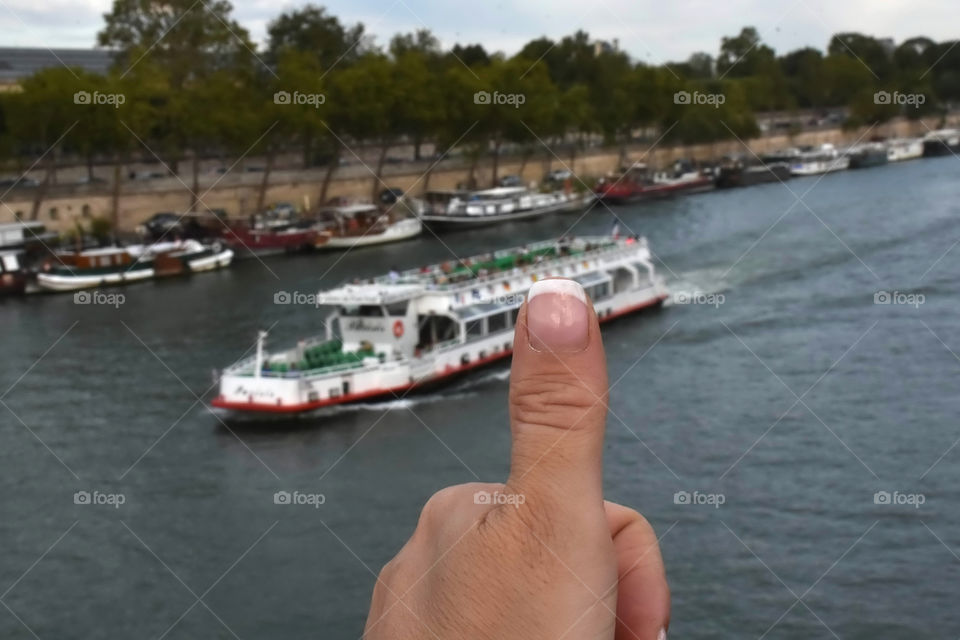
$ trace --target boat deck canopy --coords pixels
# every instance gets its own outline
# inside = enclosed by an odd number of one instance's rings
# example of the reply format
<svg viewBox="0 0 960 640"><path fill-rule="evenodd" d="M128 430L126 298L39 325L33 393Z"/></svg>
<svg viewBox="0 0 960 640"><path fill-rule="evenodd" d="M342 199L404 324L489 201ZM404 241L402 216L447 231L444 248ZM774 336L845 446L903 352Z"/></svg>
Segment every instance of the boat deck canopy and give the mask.
<svg viewBox="0 0 960 640"><path fill-rule="evenodd" d="M480 303L455 309L454 313L464 322L503 312L519 307L519 299L517 304Z"/></svg>
<svg viewBox="0 0 960 640"><path fill-rule="evenodd" d="M368 284L348 285L332 290L319 293L317 302L322 305L332 305L387 304L411 298L420 294L424 289L423 285L415 284Z"/></svg>
<svg viewBox="0 0 960 640"><path fill-rule="evenodd" d="M612 279L606 271L596 271L572 278L585 288L606 282L608 282Z"/></svg>

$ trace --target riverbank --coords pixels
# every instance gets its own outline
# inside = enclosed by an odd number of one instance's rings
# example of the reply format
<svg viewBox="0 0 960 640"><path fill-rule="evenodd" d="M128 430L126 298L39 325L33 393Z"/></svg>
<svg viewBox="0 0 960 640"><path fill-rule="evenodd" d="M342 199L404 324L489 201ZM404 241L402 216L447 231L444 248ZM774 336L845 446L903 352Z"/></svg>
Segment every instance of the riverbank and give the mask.
<svg viewBox="0 0 960 640"><path fill-rule="evenodd" d="M191 177L187 176L125 182L121 188L115 217L120 232L131 231L144 220L159 212L183 213L190 210L194 197ZM550 169L570 169L590 186L592 180L618 168L622 158L618 148L593 148L574 157L553 154L543 148L531 158L501 157L497 175L521 175L526 182L539 181ZM95 217L114 219L114 196L110 185L77 185L55 190L42 202L37 219L53 230L64 231ZM942 124L937 121L911 121L901 119L876 127L865 127L851 132L838 128L806 131L793 135L770 135L748 141L751 152L760 154L789 146L831 144L842 146L872 137L921 136ZM225 209L230 215L246 216L256 211L263 178L263 172L235 170L225 174L207 172L200 176L198 197L211 209ZM382 177L383 185L418 194L425 189L451 189L467 181L472 169L467 158L455 156L438 163L427 177L432 161L391 163L385 166ZM652 144L635 144L625 150L630 160L643 160L654 166L665 166L682 157L705 161L731 154L748 153L744 145L738 139L708 144L684 146L663 146ZM265 203L289 202L307 208L316 204L321 193L325 169L273 171L266 192ZM328 197L341 196L353 199L368 199L374 186L373 165L348 153L344 159L350 163L338 170L329 186ZM34 190L22 189L7 195L0 211L0 222L28 219L33 208ZM491 158L484 158L475 169L474 176L479 186L492 183L493 171Z"/></svg>

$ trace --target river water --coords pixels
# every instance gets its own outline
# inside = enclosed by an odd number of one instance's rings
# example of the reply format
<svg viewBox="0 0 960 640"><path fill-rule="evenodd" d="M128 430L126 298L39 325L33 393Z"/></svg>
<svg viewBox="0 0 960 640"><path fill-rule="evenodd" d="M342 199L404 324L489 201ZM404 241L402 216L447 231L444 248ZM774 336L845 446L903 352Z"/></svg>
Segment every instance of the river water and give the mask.
<svg viewBox="0 0 960 640"><path fill-rule="evenodd" d="M960 231L960 161L943 158L615 209L623 227L648 236L668 282L682 303L604 327L613 391L604 467L607 498L641 509L660 534L674 599L671 638L952 637L960 636L960 459L957 382L960 378L960 284L957 279ZM109 304L77 305L69 295L0 302L5 357L0 365L2 500L0 506L0 638L360 638L375 574L410 535L421 506L434 491L454 483L505 478L509 448L505 369L491 369L435 395L355 408L300 421L294 429L269 424L231 433L203 405L213 397L212 372L248 352L259 328L271 327L271 344L285 345L321 331L322 309L273 303L276 292L311 292L353 278L559 235L609 232L613 215L601 208L580 219L568 216L339 255L280 257L186 280L135 285ZM273 496L282 491L324 495L323 505L276 505ZM78 491L103 504L75 504ZM881 290L896 304L874 304Z"/></svg>

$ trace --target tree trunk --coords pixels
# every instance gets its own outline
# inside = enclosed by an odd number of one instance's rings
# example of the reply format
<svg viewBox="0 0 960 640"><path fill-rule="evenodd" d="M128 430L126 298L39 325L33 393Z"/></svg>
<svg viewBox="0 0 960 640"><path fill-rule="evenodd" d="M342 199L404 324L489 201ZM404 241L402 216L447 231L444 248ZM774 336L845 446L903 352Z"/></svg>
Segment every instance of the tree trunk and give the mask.
<svg viewBox="0 0 960 640"><path fill-rule="evenodd" d="M48 155L46 171L43 180L37 188L35 193L31 211L30 220L34 221L38 220L41 206L49 187L55 172L56 165L55 154L57 149L51 149Z"/></svg>
<svg viewBox="0 0 960 640"><path fill-rule="evenodd" d="M414 139L414 161L420 161L422 158L421 152L422 142L422 136L416 135Z"/></svg>
<svg viewBox="0 0 960 640"><path fill-rule="evenodd" d="M339 166L339 162L341 153L339 147L334 153L327 166L322 184L318 205L324 205L328 200L328 191L334 175Z"/></svg>
<svg viewBox="0 0 960 640"><path fill-rule="evenodd" d="M469 191L475 189L476 180L475 175L480 156L480 151L476 151L471 154L471 163L469 169L468 178L466 187Z"/></svg>
<svg viewBox="0 0 960 640"><path fill-rule="evenodd" d="M521 163L518 172L522 179L526 167L532 154L532 151L528 147L524 147L521 157Z"/></svg>
<svg viewBox="0 0 960 640"><path fill-rule="evenodd" d="M91 153L87 155L87 175L90 183L93 184L94 173L94 169L93 154Z"/></svg>
<svg viewBox="0 0 960 640"><path fill-rule="evenodd" d="M274 166L276 154L275 150L271 147L267 151L266 163L258 194L256 211L261 212L265 210L266 198L269 183L269 179Z"/></svg>
<svg viewBox="0 0 960 640"><path fill-rule="evenodd" d="M115 158L112 190L111 217L113 228L115 230L119 229L119 208L121 185L123 165L123 157Z"/></svg>
<svg viewBox="0 0 960 640"><path fill-rule="evenodd" d="M501 140L498 134L494 141L493 156L492 174L491 183L491 187L496 187L497 185L499 167L500 157Z"/></svg>
<svg viewBox="0 0 960 640"><path fill-rule="evenodd" d="M426 194L429 190L430 181L435 167L435 163L431 163L424 175L423 182L422 194Z"/></svg>
<svg viewBox="0 0 960 640"><path fill-rule="evenodd" d="M313 138L308 133L304 133L303 144L303 149L302 168L305 170L309 169L311 165L313 146Z"/></svg>
<svg viewBox="0 0 960 640"><path fill-rule="evenodd" d="M192 170L193 178L192 183L191 203L190 208L191 212L196 212L197 207L199 200L199 185L200 163L200 156L198 152L194 152L193 157Z"/></svg>
<svg viewBox="0 0 960 640"><path fill-rule="evenodd" d="M384 143L381 148L381 151L379 156L373 183L371 195L371 201L375 203L378 201L378 191L383 183L381 176L388 152L390 147L390 143Z"/></svg>

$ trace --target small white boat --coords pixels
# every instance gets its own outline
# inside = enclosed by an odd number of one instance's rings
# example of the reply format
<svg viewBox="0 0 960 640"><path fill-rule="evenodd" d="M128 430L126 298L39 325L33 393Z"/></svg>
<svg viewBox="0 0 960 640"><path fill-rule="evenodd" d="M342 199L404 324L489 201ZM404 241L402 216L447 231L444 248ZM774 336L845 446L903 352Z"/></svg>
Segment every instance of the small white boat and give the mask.
<svg viewBox="0 0 960 640"><path fill-rule="evenodd" d="M123 284L161 277L169 277L213 270L227 267L232 261L234 252L217 244L206 246L195 240L188 240L124 247L111 247L72 252L57 253L54 260L49 261L37 276L37 285L43 291L70 291Z"/></svg>
<svg viewBox="0 0 960 640"><path fill-rule="evenodd" d="M791 165L791 172L796 176L818 175L848 169L850 165L850 156L841 153L831 144L824 144L820 147L812 150L803 151L793 158Z"/></svg>
<svg viewBox="0 0 960 640"><path fill-rule="evenodd" d="M896 162L919 158L924 155L924 143L923 139L917 138L897 138L886 141L888 162Z"/></svg>
<svg viewBox="0 0 960 640"><path fill-rule="evenodd" d="M615 239L604 237L554 240L383 276L365 283L347 285L317 295L318 304L331 306L336 310L325 320L326 334L301 341L296 347L274 352L265 351L265 333L261 333L256 355L228 367L219 377L219 394L212 404L235 415L299 414L328 406L394 396L450 380L456 376L511 356L514 328L525 295L534 282L555 275L579 281L590 297L602 322L661 305L669 294L656 270L645 238Z"/></svg>
<svg viewBox="0 0 960 640"><path fill-rule="evenodd" d="M402 241L419 236L424 228L421 221L417 218L406 199L402 199L386 210L370 203L345 204L324 208L320 214L321 221L317 227L318 233L315 243L316 248L326 250L342 250Z"/></svg>
<svg viewBox="0 0 960 640"><path fill-rule="evenodd" d="M540 217L547 214L583 210L596 199L594 194L562 190L544 193L533 191L524 187L499 187L485 190L452 195L448 202L432 208L420 217L433 230L443 230L459 228L472 228L499 223Z"/></svg>

